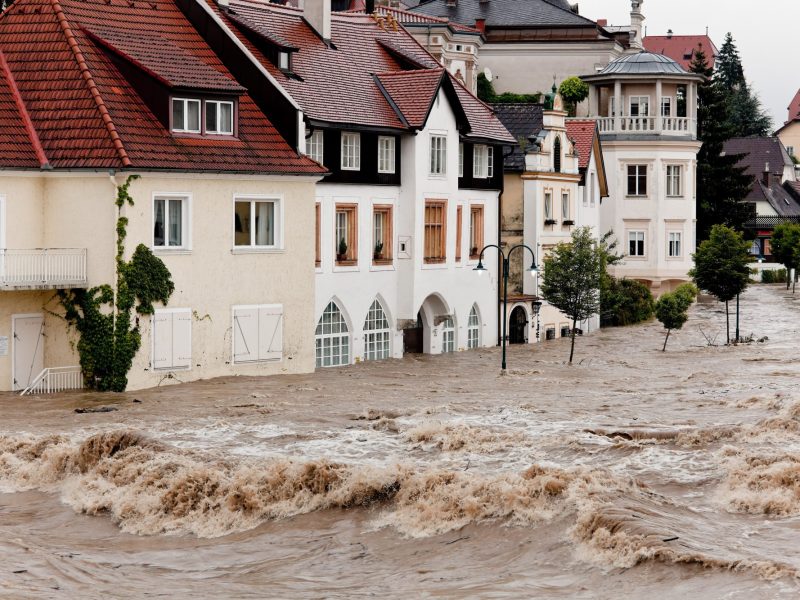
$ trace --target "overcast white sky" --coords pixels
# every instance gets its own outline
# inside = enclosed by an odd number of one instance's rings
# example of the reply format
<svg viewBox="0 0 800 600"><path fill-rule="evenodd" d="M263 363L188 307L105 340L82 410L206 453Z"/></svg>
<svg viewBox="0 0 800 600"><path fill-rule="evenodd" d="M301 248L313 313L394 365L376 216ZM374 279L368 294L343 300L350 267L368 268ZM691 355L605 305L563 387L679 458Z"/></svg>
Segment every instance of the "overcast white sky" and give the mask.
<svg viewBox="0 0 800 600"><path fill-rule="evenodd" d="M675 34L703 34L708 26L711 39L720 47L728 30L732 33L742 58L746 77L761 98L763 104L772 115L776 128L786 120L788 104L800 86L800 70L795 65L800 58L796 53L796 41L798 0L763 0L756 2L741 0L644 0L643 7L648 35L664 35L670 27ZM571 0L579 3L580 13L594 20L606 17L611 25L624 25L630 23L630 0Z"/></svg>

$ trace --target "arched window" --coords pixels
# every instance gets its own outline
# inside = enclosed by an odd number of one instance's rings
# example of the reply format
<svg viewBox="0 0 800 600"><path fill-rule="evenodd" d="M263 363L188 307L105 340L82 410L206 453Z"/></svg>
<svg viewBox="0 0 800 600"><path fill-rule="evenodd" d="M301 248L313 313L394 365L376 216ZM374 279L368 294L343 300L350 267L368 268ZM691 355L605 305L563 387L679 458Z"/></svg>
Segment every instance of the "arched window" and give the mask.
<svg viewBox="0 0 800 600"><path fill-rule="evenodd" d="M467 346L469 349L478 348L480 343L480 320L475 306L473 306L470 313L468 323L468 341Z"/></svg>
<svg viewBox="0 0 800 600"><path fill-rule="evenodd" d="M339 308L332 300L325 308L316 328L316 367L330 367L346 365L350 364L350 336L347 325Z"/></svg>
<svg viewBox="0 0 800 600"><path fill-rule="evenodd" d="M455 328L453 319L449 317L442 323L442 353L455 352Z"/></svg>
<svg viewBox="0 0 800 600"><path fill-rule="evenodd" d="M390 358L390 347L391 333L389 323L384 311L379 301L376 299L372 304L369 310L364 326L364 360L380 360Z"/></svg>
<svg viewBox="0 0 800 600"><path fill-rule="evenodd" d="M561 172L561 144L560 137L556 136L554 143L553 150L553 166L554 172Z"/></svg>

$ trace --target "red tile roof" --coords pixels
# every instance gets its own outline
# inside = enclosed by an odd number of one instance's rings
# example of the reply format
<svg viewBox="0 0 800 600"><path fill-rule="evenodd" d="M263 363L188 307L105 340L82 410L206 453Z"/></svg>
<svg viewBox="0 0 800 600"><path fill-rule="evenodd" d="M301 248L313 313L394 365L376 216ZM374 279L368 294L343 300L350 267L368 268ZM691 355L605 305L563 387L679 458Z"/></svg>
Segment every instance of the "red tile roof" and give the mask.
<svg viewBox="0 0 800 600"><path fill-rule="evenodd" d="M569 139L573 141L579 154L579 168L584 169L588 167L591 157L597 126L596 121L592 119L568 119L566 123L567 135Z"/></svg>
<svg viewBox="0 0 800 600"><path fill-rule="evenodd" d="M788 118L787 123L797 119L800 119L800 89L793 98L788 108Z"/></svg>
<svg viewBox="0 0 800 600"><path fill-rule="evenodd" d="M31 125L30 120L4 56L0 50L0 156L2 156L4 166L19 168L35 168L46 165L47 161L37 137Z"/></svg>
<svg viewBox="0 0 800 600"><path fill-rule="evenodd" d="M408 126L415 129L423 129L434 100L440 88L445 72L443 68L410 71L398 71L380 74L376 76L391 101L395 104Z"/></svg>
<svg viewBox="0 0 800 600"><path fill-rule="evenodd" d="M92 26L92 28L81 27L91 38L149 74L171 88L203 90L240 94L246 90L230 76L218 71L196 56L161 36L118 28Z"/></svg>
<svg viewBox="0 0 800 600"><path fill-rule="evenodd" d="M208 46L172 0L151 0L145 3L122 0L17 0L0 18L0 46L49 163L53 168L118 168L318 174L325 172L318 164L294 152L246 93L240 97L238 139L177 137L167 130L120 71L109 50L88 35L87 30L108 34L110 24L154 45L160 39L162 48L181 48L180 58L170 63L154 49L148 54L142 44L114 36L114 46L151 71L154 67L163 80L190 85L204 64L216 73L213 85L233 79L212 49ZM0 123L16 118L13 112L2 110ZM9 158L0 155L0 166L11 166Z"/></svg>
<svg viewBox="0 0 800 600"><path fill-rule="evenodd" d="M326 44L304 19L302 10L274 4L265 0L231 0L229 13L219 12L246 47L301 107L308 119L325 123L405 130L422 126L435 90L443 82L441 65L403 28L372 16L358 13L333 13L331 19L331 45ZM486 106L453 79L456 91L474 135L499 141L515 141ZM283 72L267 58L245 34L253 31L283 40L300 50L292 56L292 76ZM385 87L389 97L383 93L378 81Z"/></svg>
<svg viewBox="0 0 800 600"><path fill-rule="evenodd" d="M678 62L682 67L688 71L695 51L699 46L704 52L710 67L714 68L716 57L719 52L713 41L706 35L673 35L669 36L644 36L643 41L644 48L650 52L664 55Z"/></svg>

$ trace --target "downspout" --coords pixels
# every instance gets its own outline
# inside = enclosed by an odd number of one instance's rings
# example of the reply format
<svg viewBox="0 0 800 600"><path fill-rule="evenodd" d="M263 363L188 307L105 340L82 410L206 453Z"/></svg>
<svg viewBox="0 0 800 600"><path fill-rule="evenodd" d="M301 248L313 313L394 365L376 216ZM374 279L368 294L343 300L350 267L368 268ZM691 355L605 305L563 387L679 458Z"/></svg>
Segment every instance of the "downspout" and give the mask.
<svg viewBox="0 0 800 600"><path fill-rule="evenodd" d="M498 198L498 220L497 224L498 242L498 246L502 248L502 231L503 209L503 200L505 177L505 170L503 169L500 181L500 190ZM502 329L503 321L502 317L503 301L502 291L500 285L498 284L497 318L498 332L498 345L502 345ZM498 273L502 273L502 254L498 251ZM505 159L513 153L513 148L507 153L502 153L502 165L505 165Z"/></svg>

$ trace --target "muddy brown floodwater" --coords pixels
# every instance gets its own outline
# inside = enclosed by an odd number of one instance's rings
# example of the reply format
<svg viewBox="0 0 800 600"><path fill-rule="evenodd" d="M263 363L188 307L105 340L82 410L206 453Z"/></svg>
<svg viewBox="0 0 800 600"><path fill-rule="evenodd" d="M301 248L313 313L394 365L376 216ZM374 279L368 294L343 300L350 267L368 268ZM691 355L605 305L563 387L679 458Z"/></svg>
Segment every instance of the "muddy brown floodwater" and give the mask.
<svg viewBox="0 0 800 600"><path fill-rule="evenodd" d="M742 297L742 331L767 341L732 347L709 347L701 333L724 342L724 315L719 304L707 300L692 309L692 318L661 353L662 331L658 324L605 330L578 340L576 365L566 366L567 339L509 350L510 374L500 377L498 349L364 364L302 376L219 379L119 395L69 394L44 398L0 397L0 595L4 598L356 598L797 598L800 593L800 361L800 300L778 287L758 286ZM115 412L76 414L75 408L114 406Z"/></svg>

